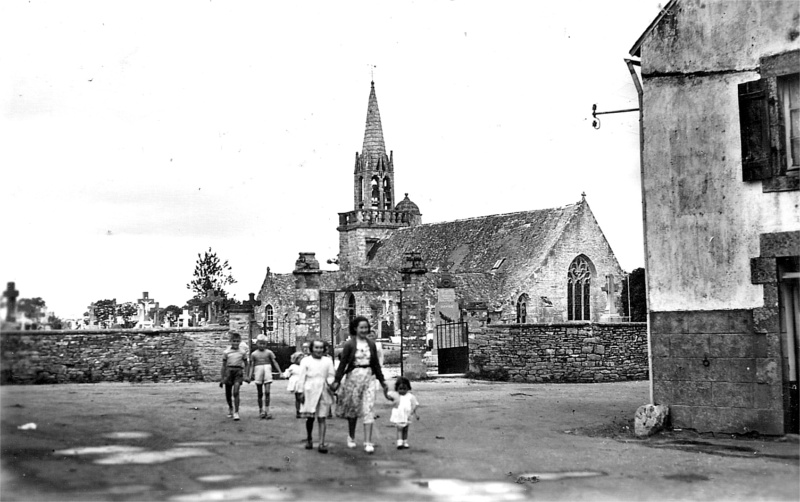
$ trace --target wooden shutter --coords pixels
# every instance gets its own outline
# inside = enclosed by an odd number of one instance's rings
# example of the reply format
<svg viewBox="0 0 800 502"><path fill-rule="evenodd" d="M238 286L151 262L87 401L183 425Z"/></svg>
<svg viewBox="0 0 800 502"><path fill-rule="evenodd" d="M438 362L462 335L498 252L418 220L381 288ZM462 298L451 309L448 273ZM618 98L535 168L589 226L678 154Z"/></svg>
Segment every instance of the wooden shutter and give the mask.
<svg viewBox="0 0 800 502"><path fill-rule="evenodd" d="M741 138L743 181L753 181L767 179L773 176L770 164L770 150L769 121L766 78L744 83L738 85L738 94Z"/></svg>

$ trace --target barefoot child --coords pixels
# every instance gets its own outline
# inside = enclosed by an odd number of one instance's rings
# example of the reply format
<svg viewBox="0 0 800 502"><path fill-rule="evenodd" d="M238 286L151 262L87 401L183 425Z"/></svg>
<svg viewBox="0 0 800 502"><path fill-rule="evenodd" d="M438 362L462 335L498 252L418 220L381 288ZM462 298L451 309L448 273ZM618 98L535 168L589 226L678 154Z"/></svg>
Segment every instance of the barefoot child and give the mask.
<svg viewBox="0 0 800 502"><path fill-rule="evenodd" d="M284 378L288 379L287 391L294 394L295 398L296 418L301 418L300 410L301 404L301 399L303 395L302 390L298 385L298 383L300 372L300 363L304 356L302 352L297 352L292 355L290 360L292 364L289 367L284 374Z"/></svg>
<svg viewBox="0 0 800 502"><path fill-rule="evenodd" d="M260 418L272 419L272 415L269 413L270 399L270 390L273 379L272 370L275 369L276 373L280 374L281 370L276 360L274 353L266 348L267 342L267 337L263 334L259 334L256 340L257 349L250 355L251 361L249 379L256 384L258 405ZM262 405L262 394L263 396L263 408Z"/></svg>
<svg viewBox="0 0 800 502"><path fill-rule="evenodd" d="M410 381L404 377L398 377L395 384L395 392L389 393L394 403L391 414L390 421L397 427L397 449L407 449L410 447L408 441L408 432L412 415L419 421L419 417L416 412L419 403L415 396L410 393L411 387Z"/></svg>
<svg viewBox="0 0 800 502"><path fill-rule="evenodd" d="M325 443L326 425L326 419L333 400L328 384L333 382L335 374L332 359L324 356L324 343L320 340L315 340L310 344L311 356L303 358L300 364L300 375L298 381L298 386L301 393L301 416L306 417L307 443L305 449L313 449L312 438L315 417L319 424L319 444L318 449L320 453L327 453L328 449Z"/></svg>
<svg viewBox="0 0 800 502"><path fill-rule="evenodd" d="M222 359L222 367L220 387L225 386L225 390L226 400L229 408L227 416L239 421L240 389L248 364L248 351L240 349L241 336L233 331L230 335L231 346L224 351Z"/></svg>

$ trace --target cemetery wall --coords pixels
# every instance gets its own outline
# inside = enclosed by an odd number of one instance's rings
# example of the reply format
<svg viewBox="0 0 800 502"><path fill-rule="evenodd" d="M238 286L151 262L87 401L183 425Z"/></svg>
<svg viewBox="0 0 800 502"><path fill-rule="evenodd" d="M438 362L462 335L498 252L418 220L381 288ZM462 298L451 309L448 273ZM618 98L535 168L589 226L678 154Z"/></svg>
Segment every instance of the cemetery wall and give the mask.
<svg viewBox="0 0 800 502"><path fill-rule="evenodd" d="M625 380L640 380L648 378L647 323L582 323L572 322L555 324L494 324L478 328L471 327L469 343L470 373L476 377L521 382L601 382Z"/></svg>
<svg viewBox="0 0 800 502"><path fill-rule="evenodd" d="M110 381L149 382L215 381L219 379L222 351L227 345L227 327L217 328L179 328L155 330L69 330L4 332L0 334L0 372L3 384L106 382Z"/></svg>

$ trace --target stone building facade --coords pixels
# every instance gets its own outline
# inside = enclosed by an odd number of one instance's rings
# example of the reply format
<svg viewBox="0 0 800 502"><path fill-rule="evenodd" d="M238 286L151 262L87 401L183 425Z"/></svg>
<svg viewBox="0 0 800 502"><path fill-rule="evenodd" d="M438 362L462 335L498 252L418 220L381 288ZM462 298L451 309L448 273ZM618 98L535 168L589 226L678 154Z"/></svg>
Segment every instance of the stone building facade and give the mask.
<svg viewBox="0 0 800 502"><path fill-rule="evenodd" d="M800 138L800 60L799 5L796 1L722 0L690 1L671 0L632 48L631 55L640 57L643 92L643 187L648 289L653 359L654 401L670 405L674 426L704 431L780 433L797 430L798 262L800 251Z"/></svg>
<svg viewBox="0 0 800 502"><path fill-rule="evenodd" d="M339 214L340 245L337 271L320 270L313 253L301 253L293 273L277 274L268 269L258 297L262 304L256 308L256 318L271 339L295 345L310 336L321 336L337 344L346 339L348 321L355 315L366 315L381 336L416 340L419 335L423 349L439 324L463 322L466 310L480 307L492 323L595 321L614 319L624 275L584 196L580 201L560 207L425 224L419 207L406 196L396 204L394 155L385 146L374 83L370 90L362 152L355 157L353 209ZM313 270L313 282L304 280Z"/></svg>

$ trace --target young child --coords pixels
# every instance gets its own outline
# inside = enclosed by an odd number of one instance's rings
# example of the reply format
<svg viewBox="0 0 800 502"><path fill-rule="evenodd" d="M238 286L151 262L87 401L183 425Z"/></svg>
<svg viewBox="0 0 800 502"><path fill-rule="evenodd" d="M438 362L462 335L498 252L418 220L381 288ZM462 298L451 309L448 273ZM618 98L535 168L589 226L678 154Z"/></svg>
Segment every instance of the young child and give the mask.
<svg viewBox="0 0 800 502"><path fill-rule="evenodd" d="M307 443L305 449L313 449L312 438L315 417L319 424L319 444L318 449L320 453L327 453L328 449L325 443L326 421L333 399L329 386L333 382L335 375L332 359L324 356L324 343L320 340L315 340L310 344L311 356L303 358L300 364L300 373L297 385L301 393L301 416L306 417Z"/></svg>
<svg viewBox="0 0 800 502"><path fill-rule="evenodd" d="M300 372L300 363L304 356L302 352L297 352L292 355L290 360L292 364L288 367L283 377L288 379L287 391L294 394L295 396L296 418L301 418L300 409L302 395L303 397L302 389L298 387L298 383Z"/></svg>
<svg viewBox="0 0 800 502"><path fill-rule="evenodd" d="M276 360L274 353L266 348L267 342L267 337L263 334L259 334L256 340L257 349L250 355L251 361L249 379L256 384L258 405L259 405L259 416L263 419L272 419L272 415L269 413L270 399L270 390L273 379L272 370L274 369L280 375L281 370ZM262 405L262 394L263 396L263 408Z"/></svg>
<svg viewBox="0 0 800 502"><path fill-rule="evenodd" d="M417 398L410 392L411 388L411 384L407 377L398 377L395 383L395 392L389 393L394 403L390 419L391 423L395 424L397 431L397 449L406 449L410 448L408 441L408 433L411 417L415 416L418 421L420 417L416 412L419 405Z"/></svg>
<svg viewBox="0 0 800 502"><path fill-rule="evenodd" d="M249 355L247 350L242 350L240 346L241 342L241 336L237 333L231 331L230 336L231 346L223 351L220 387L225 386L225 394L228 407L228 412L227 417L233 417L234 420L239 420L240 388L245 374L247 374Z"/></svg>

